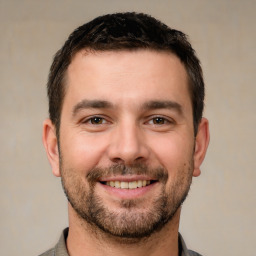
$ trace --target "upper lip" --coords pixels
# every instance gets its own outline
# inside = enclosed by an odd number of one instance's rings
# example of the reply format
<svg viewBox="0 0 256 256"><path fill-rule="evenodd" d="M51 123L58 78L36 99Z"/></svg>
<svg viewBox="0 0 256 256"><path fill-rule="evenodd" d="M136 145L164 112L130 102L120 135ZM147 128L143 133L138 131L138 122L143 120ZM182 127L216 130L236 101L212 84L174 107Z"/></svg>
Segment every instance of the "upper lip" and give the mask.
<svg viewBox="0 0 256 256"><path fill-rule="evenodd" d="M104 177L100 178L99 181L101 182L114 181L118 181L129 182L141 180L157 180L153 178L145 175L116 175L118 176Z"/></svg>

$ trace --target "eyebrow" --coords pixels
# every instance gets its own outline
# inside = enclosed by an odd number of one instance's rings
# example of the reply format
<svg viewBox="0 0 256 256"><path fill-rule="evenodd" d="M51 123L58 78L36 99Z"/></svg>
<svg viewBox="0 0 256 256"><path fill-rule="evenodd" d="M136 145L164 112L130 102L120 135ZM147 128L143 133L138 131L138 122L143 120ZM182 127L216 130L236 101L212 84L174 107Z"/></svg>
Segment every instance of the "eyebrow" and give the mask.
<svg viewBox="0 0 256 256"><path fill-rule="evenodd" d="M79 112L79 110L84 109L94 108L99 109L109 108L113 108L113 104L107 101L103 100L87 100L85 99L81 101L73 107L73 116L76 115L77 112Z"/></svg>
<svg viewBox="0 0 256 256"><path fill-rule="evenodd" d="M111 102L104 100L89 100L85 99L77 103L73 108L73 116L75 116L80 110L85 109L95 108L98 109L107 109L114 108L114 106ZM153 100L149 101L142 104L142 109L148 111L148 110L161 109L167 109L176 110L179 114L183 114L182 107L179 103L172 101L164 100L166 101Z"/></svg>
<svg viewBox="0 0 256 256"><path fill-rule="evenodd" d="M145 110L163 109L172 109L176 110L179 114L183 114L182 107L179 103L172 101L166 100L168 101L164 101L152 100L154 101L150 101L143 104L142 107Z"/></svg>

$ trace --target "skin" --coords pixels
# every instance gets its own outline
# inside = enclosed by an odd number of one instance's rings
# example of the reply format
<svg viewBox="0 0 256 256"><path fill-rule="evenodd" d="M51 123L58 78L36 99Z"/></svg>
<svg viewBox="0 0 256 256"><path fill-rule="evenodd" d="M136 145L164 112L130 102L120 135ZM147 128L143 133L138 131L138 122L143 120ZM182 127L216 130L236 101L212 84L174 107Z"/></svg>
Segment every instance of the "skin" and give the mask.
<svg viewBox="0 0 256 256"><path fill-rule="evenodd" d="M89 185L86 175L94 168L104 168L117 164L129 166L139 163L155 168L162 167L167 171L168 177L166 183L157 182L143 190L127 190L113 189L99 182L95 184L94 191L104 205L108 209L113 212L122 212L127 211L121 202L130 201L134 202L133 213L140 215L153 211L152 206L154 200L164 191L170 196L175 193L170 188L179 188L178 195L189 188L191 179L200 175L200 166L204 158L209 141L208 121L204 118L200 122L196 139L194 136L192 107L188 87L188 80L184 66L176 56L170 53L147 50L109 52L90 52L83 50L75 55L67 71L67 88L62 110L59 143L61 148L58 148L55 127L48 118L44 123L43 140L54 176L65 178L67 186L75 196L77 192L71 182L79 181L87 192ZM71 255L178 255L178 230L180 214L180 206L171 220L163 228L146 239L141 239L134 242L129 242L105 233L90 225L84 220L80 218L69 202L69 233L67 241L67 247ZM136 174L112 176L102 176L99 181L105 181L117 179L127 181L153 178L144 174L140 176ZM108 102L107 106L99 105L99 101ZM162 107L157 106L151 102L160 102ZM62 160L60 164L60 154Z"/></svg>

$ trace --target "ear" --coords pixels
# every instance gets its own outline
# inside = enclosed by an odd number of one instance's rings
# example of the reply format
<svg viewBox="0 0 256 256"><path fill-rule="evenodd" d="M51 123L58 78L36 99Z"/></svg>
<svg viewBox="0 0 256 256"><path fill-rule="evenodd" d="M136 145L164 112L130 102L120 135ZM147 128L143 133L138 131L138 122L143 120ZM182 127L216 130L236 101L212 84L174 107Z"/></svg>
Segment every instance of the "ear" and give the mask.
<svg viewBox="0 0 256 256"><path fill-rule="evenodd" d="M60 177L59 160L58 142L57 141L56 131L55 124L54 126L50 119L46 119L43 124L43 142L47 155L49 161L51 165L53 174L57 177Z"/></svg>
<svg viewBox="0 0 256 256"><path fill-rule="evenodd" d="M201 174L200 167L204 159L208 146L210 137L209 132L209 123L207 119L203 117L198 127L198 130L197 135L195 139L195 143L194 160L194 169L193 176L196 177L200 175Z"/></svg>

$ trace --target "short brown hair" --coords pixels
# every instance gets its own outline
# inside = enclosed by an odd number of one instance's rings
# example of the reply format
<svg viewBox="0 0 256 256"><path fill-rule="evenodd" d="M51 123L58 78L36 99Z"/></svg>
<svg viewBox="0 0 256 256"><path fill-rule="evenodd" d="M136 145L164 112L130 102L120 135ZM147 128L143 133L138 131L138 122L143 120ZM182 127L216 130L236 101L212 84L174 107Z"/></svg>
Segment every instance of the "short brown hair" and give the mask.
<svg viewBox="0 0 256 256"><path fill-rule="evenodd" d="M178 30L172 29L158 20L148 15L141 13L117 13L115 14L110 14L98 17L91 21L77 28L69 37L61 49L56 54L50 69L47 87L48 91L49 107L49 112L50 118L56 128L57 136L59 135L60 119L65 91L64 80L67 69L71 62L74 55L82 49L91 49L97 51L120 50L150 49L160 51L166 51L171 52L179 58L185 66L189 80L189 88L193 110L194 131L197 135L197 129L202 117L204 105L204 93L205 95L203 76L199 60L186 35Z"/></svg>

